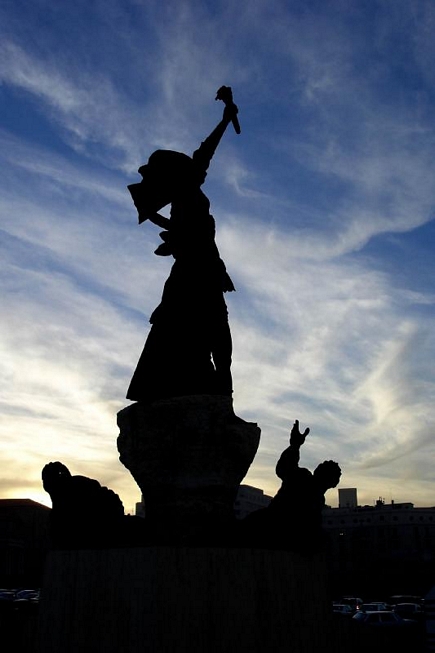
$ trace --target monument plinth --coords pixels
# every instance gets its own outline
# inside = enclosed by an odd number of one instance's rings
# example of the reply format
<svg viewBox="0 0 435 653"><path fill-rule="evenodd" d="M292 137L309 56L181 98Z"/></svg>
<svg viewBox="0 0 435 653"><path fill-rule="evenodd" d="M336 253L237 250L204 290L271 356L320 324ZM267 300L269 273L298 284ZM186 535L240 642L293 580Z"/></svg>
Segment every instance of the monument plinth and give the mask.
<svg viewBox="0 0 435 653"><path fill-rule="evenodd" d="M152 543L215 544L219 542L226 543L226 535L234 520L233 506L238 488L253 460L259 444L260 430L256 424L247 422L234 416L231 398L214 394L171 398L147 404L136 403L118 412L119 437L118 446L121 461L131 473L141 490L145 501L147 525Z"/></svg>

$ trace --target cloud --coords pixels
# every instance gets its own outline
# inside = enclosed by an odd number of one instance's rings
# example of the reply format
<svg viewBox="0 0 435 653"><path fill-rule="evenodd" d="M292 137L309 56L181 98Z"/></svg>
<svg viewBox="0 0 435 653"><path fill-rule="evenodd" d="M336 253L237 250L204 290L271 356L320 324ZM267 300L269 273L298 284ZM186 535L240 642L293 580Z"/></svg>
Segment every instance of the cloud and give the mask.
<svg viewBox="0 0 435 653"><path fill-rule="evenodd" d="M105 30L119 47L119 53L109 50L107 43L100 43L101 50L94 49L95 31L85 21L79 29L77 20L72 20L70 31L63 22L57 25L65 34L64 43L52 43L51 50L20 35L6 33L0 49L0 82L30 95L38 104L41 111L61 129L59 135L79 153L132 173L152 150L163 147L190 151L198 145L191 139L189 127L195 122L204 107L216 109L209 101L215 97L217 88L230 77L235 83L247 75L234 69L227 47L228 30L223 21L219 28L206 12L192 5L174 3L162 22L161 9L156 5L138 13L135 29L122 31L121 27L127 15L119 10L118 30L105 21ZM81 40L90 31L87 51L76 52L69 33L72 29ZM108 57L105 72L100 66L101 55ZM118 59L128 60L128 67L120 68ZM154 47L143 48L151 42ZM53 33L46 35L52 41Z"/></svg>

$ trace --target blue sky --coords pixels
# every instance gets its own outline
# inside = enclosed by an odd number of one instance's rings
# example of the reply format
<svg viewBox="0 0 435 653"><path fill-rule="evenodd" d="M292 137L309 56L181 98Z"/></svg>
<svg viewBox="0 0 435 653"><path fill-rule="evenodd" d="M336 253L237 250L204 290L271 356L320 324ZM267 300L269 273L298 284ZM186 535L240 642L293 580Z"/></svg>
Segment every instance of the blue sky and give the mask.
<svg viewBox="0 0 435 653"><path fill-rule="evenodd" d="M171 261L152 255L159 241L157 227L140 225L125 186L139 180L136 170L157 147L192 152L220 119L222 106L214 101L217 87L231 85L240 110L241 136L229 129L212 163L205 186L217 224L217 243L238 291L227 297L234 343L234 404L237 415L260 425L263 439L246 481L273 494L279 485L273 469L295 418L313 430L302 451L301 464L310 468L331 457L343 466L342 487L357 487L360 503L371 504L378 497L435 506L433 474L435 417L434 329L435 155L435 4L421 0L323 1L257 0L230 2L112 0L63 3L41 0L3 0L0 9L0 178L2 318L0 322L1 369L0 422L1 496L50 501L41 488L40 472L46 461L61 460L75 473L89 475L118 492L128 511L139 498L139 489L118 460L116 412L129 403L124 396L147 334L149 315L158 303ZM327 500L335 506L337 492L331 491Z"/></svg>

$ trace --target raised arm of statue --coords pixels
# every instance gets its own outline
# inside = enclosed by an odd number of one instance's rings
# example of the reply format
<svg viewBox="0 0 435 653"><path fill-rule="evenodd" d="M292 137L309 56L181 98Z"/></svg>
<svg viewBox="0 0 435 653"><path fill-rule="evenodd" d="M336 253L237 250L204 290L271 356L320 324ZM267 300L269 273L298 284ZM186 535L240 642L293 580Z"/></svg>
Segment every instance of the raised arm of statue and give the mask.
<svg viewBox="0 0 435 653"><path fill-rule="evenodd" d="M308 426L302 434L300 431L299 424L299 420L295 420L292 429L290 433L290 445L298 449L304 444L306 436L309 434L310 430Z"/></svg>
<svg viewBox="0 0 435 653"><path fill-rule="evenodd" d="M196 166L203 171L206 172L210 164L212 158L228 125L237 118L238 108L234 103L224 105L225 106L222 119L216 127L207 138L203 141L198 149L193 153L192 158Z"/></svg>
<svg viewBox="0 0 435 653"><path fill-rule="evenodd" d="M311 430L307 427L303 433L300 432L299 427L299 420L295 420L295 421L290 434L290 445L281 455L276 466L276 473L278 477L284 480L298 468L300 457L300 448L305 441L306 436L307 436Z"/></svg>

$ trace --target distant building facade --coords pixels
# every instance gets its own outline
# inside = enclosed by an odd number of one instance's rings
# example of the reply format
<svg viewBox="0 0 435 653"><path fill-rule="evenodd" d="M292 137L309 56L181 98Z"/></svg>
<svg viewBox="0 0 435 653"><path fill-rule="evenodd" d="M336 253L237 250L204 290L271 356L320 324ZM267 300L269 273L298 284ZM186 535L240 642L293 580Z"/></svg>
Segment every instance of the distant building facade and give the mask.
<svg viewBox="0 0 435 653"><path fill-rule="evenodd" d="M252 512L261 508L266 508L273 498L265 494L261 489L248 485L240 485L234 506L235 515L237 519L242 519Z"/></svg>
<svg viewBox="0 0 435 653"><path fill-rule="evenodd" d="M135 506L135 515L142 518L145 518L145 503L143 495L141 497L141 501L136 503Z"/></svg>
<svg viewBox="0 0 435 653"><path fill-rule="evenodd" d="M429 583L429 588L435 580L435 507L423 508L414 507L413 503L395 503L387 504L380 498L374 506L342 507L342 498L340 498L340 508L326 508L323 513L323 526L328 540L331 565L334 573L344 581L348 579L350 585L363 594L362 586L375 586L388 585L391 590L391 594L404 593L416 594L425 592L425 583Z"/></svg>
<svg viewBox="0 0 435 653"><path fill-rule="evenodd" d="M0 587L20 587L25 586L40 587L42 579L44 562L49 546L49 517L51 509L29 499L2 499L0 503Z"/></svg>
<svg viewBox="0 0 435 653"><path fill-rule="evenodd" d="M339 508L357 508L358 504L357 495L357 488L340 488L338 490L339 504Z"/></svg>

